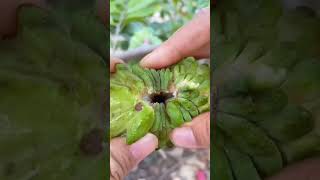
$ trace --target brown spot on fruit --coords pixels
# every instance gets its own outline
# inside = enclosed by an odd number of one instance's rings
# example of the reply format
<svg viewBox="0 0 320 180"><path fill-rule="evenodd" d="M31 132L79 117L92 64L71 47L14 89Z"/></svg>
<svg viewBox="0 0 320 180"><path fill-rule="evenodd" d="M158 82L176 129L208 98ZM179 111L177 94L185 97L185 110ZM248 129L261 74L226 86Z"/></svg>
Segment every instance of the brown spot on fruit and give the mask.
<svg viewBox="0 0 320 180"><path fill-rule="evenodd" d="M93 129L88 133L83 136L80 142L80 148L81 152L87 155L97 155L103 151L103 136L104 134L102 129L101 129L95 128L97 129Z"/></svg>
<svg viewBox="0 0 320 180"><path fill-rule="evenodd" d="M141 111L143 106L141 102L139 102L139 103L135 105L135 110L137 111Z"/></svg>

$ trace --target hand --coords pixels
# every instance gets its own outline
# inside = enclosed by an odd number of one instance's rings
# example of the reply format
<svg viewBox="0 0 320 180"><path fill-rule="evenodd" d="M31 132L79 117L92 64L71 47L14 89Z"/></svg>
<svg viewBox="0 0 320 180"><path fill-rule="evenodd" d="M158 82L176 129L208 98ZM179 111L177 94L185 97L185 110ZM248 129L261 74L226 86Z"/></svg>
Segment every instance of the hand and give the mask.
<svg viewBox="0 0 320 180"><path fill-rule="evenodd" d="M314 159L309 159L303 160L303 161L292 165L288 167L287 167L278 174L270 178L267 178L267 180L318 180L320 176L320 170L319 172L320 162L320 158L312 158Z"/></svg>
<svg viewBox="0 0 320 180"><path fill-rule="evenodd" d="M110 180L118 180L122 179L141 161L150 154L156 149L158 145L158 141L157 137L149 133L139 140L133 144L127 145L124 138L115 138L111 140L110 145ZM115 71L115 65L119 63L123 63L123 61L115 58L111 58L110 65L110 71L113 72Z"/></svg>
<svg viewBox="0 0 320 180"><path fill-rule="evenodd" d="M32 5L37 7L44 8L46 7L46 3L45 0L4 0L0 2L0 38L5 38L10 37L15 35L17 31L17 12L21 6L26 5Z"/></svg>
<svg viewBox="0 0 320 180"><path fill-rule="evenodd" d="M144 67L157 69L165 67L176 63L182 59L189 56L193 56L199 58L206 58L210 56L210 10L206 8L202 10L196 15L194 19L180 29L157 49L142 59L140 63ZM170 137L172 142L177 146L188 148L209 148L210 144L210 113L208 112L198 116L194 118L192 122L186 124L179 128L174 129Z"/></svg>
<svg viewBox="0 0 320 180"><path fill-rule="evenodd" d="M181 28L166 41L158 48L148 55L141 60L140 64L145 67L158 69L165 67L176 63L182 59L189 56L193 56L197 58L208 58L210 55L210 9L206 8L199 11L197 15L187 24Z"/></svg>

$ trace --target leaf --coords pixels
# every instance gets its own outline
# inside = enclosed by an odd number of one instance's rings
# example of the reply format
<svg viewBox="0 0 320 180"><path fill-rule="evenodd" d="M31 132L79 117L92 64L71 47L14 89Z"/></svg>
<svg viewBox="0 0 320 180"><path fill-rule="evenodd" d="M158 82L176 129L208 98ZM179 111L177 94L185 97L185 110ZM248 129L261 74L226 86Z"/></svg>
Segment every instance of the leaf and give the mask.
<svg viewBox="0 0 320 180"><path fill-rule="evenodd" d="M162 40L158 38L158 37L154 35L154 33L152 29L147 27L145 27L140 30L134 33L134 34L130 39L129 45L129 49L131 49L139 47L145 44L152 45L157 45L162 43Z"/></svg>

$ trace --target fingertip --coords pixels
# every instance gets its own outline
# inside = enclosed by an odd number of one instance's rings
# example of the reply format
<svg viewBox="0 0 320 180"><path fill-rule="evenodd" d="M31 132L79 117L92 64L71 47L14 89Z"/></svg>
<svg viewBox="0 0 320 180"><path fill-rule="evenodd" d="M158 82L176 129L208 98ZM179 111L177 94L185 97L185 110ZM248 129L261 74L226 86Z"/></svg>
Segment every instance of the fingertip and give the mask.
<svg viewBox="0 0 320 180"><path fill-rule="evenodd" d="M153 65L151 58L150 60L150 56L153 54L149 54L146 56L139 62L140 66L147 68L152 68L152 63Z"/></svg>
<svg viewBox="0 0 320 180"><path fill-rule="evenodd" d="M115 72L115 68L116 64L124 63L123 60L119 59L120 58L110 57L110 70L111 72Z"/></svg>
<svg viewBox="0 0 320 180"><path fill-rule="evenodd" d="M159 53L159 50L156 50L152 52L143 58L140 62L140 66L147 68L150 68L157 69L161 68L165 66L166 65L161 63L163 62L161 59L161 53Z"/></svg>
<svg viewBox="0 0 320 180"><path fill-rule="evenodd" d="M158 146L158 139L156 135L155 137L155 135L151 133L147 133L145 137L149 139L150 139L150 140L152 143L153 147L156 147L154 148L155 150Z"/></svg>
<svg viewBox="0 0 320 180"><path fill-rule="evenodd" d="M139 162L142 160L154 151L158 146L158 140L156 136L150 133L149 133L144 136L144 137L140 139L136 142L131 145L130 145L129 149L133 157Z"/></svg>
<svg viewBox="0 0 320 180"><path fill-rule="evenodd" d="M205 148L209 146L210 144L210 113L208 112L206 113L200 114L200 115L196 117L190 122L183 124L183 126L178 128L175 128L170 135L170 138L173 143L177 146L187 148Z"/></svg>
<svg viewBox="0 0 320 180"><path fill-rule="evenodd" d="M209 124L206 124L207 125L211 126L210 125L210 116L210 112L206 112L204 113L203 113L193 118L193 119L190 123L189 121L189 125L195 125L193 124L203 123L203 121L207 121L207 123L209 123Z"/></svg>
<svg viewBox="0 0 320 180"><path fill-rule="evenodd" d="M197 143L195 137L191 128L189 127L180 127L182 128L177 128L173 130L170 136L170 138L173 144L180 147L189 148L197 148Z"/></svg>
<svg viewBox="0 0 320 180"><path fill-rule="evenodd" d="M171 65L177 63L182 57L180 50L174 47L170 41L167 41L164 43L158 48L146 56L140 61L140 65L143 67L148 68L160 69Z"/></svg>

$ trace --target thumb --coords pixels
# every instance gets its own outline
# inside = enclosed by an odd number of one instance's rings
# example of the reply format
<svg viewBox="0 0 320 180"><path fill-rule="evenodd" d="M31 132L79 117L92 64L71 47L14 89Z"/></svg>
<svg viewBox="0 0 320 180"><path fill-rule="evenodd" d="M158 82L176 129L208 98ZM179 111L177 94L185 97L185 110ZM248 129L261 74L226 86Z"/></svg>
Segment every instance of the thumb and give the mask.
<svg viewBox="0 0 320 180"><path fill-rule="evenodd" d="M123 63L124 63L122 60L114 57L110 57L110 71L111 73L115 72L115 68L116 64Z"/></svg>
<svg viewBox="0 0 320 180"><path fill-rule="evenodd" d="M299 162L296 164L291 165L283 169L281 172L274 176L270 178L267 178L267 180L318 180L320 176L320 170L319 172L320 163L320 159L319 157L317 158L303 160Z"/></svg>
<svg viewBox="0 0 320 180"><path fill-rule="evenodd" d="M133 144L129 145L127 145L124 138L116 138L111 140L110 145L110 179L113 180L118 180L122 179L141 161L150 154L156 149L158 145L158 141L156 137L152 134L149 133L139 140Z"/></svg>
<svg viewBox="0 0 320 180"><path fill-rule="evenodd" d="M172 142L177 146L188 148L209 148L210 144L210 113L208 112L200 115L195 118L191 122L186 124L182 127L174 129L170 137Z"/></svg>

